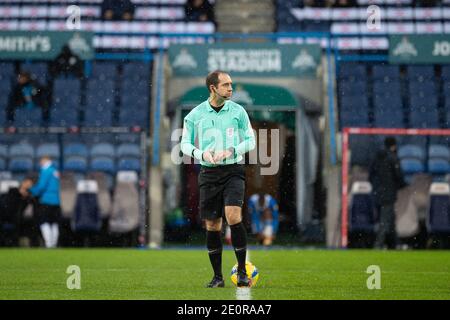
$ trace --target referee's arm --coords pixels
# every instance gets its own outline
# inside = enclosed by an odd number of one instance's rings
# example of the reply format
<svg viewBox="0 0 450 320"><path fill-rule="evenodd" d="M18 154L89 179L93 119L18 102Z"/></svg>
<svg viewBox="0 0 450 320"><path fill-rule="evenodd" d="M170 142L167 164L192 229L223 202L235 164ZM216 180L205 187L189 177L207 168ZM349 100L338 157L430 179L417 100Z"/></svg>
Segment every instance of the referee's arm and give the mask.
<svg viewBox="0 0 450 320"><path fill-rule="evenodd" d="M241 114L240 120L239 135L243 138L239 145L235 147L235 152L236 156L242 155L254 149L256 144L255 141L255 136L247 113L244 109Z"/></svg>
<svg viewBox="0 0 450 320"><path fill-rule="evenodd" d="M202 157L202 151L194 146L195 139L194 124L192 121L185 117L182 136L181 143L181 150L184 154L188 156L193 157L199 160L203 160Z"/></svg>

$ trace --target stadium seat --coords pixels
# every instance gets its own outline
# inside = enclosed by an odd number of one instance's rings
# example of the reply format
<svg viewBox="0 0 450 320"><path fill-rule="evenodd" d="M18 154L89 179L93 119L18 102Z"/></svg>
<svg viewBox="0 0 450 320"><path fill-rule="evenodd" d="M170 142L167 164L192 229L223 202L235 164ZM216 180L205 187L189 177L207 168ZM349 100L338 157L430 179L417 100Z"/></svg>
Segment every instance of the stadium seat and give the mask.
<svg viewBox="0 0 450 320"><path fill-rule="evenodd" d="M360 81L366 81L367 79L366 66L363 64L347 63L343 63L340 65L339 72L339 80Z"/></svg>
<svg viewBox="0 0 450 320"><path fill-rule="evenodd" d="M352 96L367 96L367 83L364 81L340 81L339 84L339 96L343 97Z"/></svg>
<svg viewBox="0 0 450 320"><path fill-rule="evenodd" d="M448 146L444 145L441 145L433 144L429 146L428 155L429 158L441 158L450 161L450 150Z"/></svg>
<svg viewBox="0 0 450 320"><path fill-rule="evenodd" d="M117 169L121 171L135 171L139 172L141 169L141 162L139 158L131 157L120 157L118 161L118 167Z"/></svg>
<svg viewBox="0 0 450 320"><path fill-rule="evenodd" d="M367 112L359 111L355 111L341 111L340 115L340 119L341 127L369 127L370 125L369 119L369 115Z"/></svg>
<svg viewBox="0 0 450 320"><path fill-rule="evenodd" d="M444 159L437 158L435 159L429 159L428 162L428 170L431 174L436 175L445 175L445 174L450 172L450 165L449 161Z"/></svg>
<svg viewBox="0 0 450 320"><path fill-rule="evenodd" d="M129 94L124 93L121 97L121 104L120 108L126 110L137 110L148 109L150 108L148 92L145 92L141 94Z"/></svg>
<svg viewBox="0 0 450 320"><path fill-rule="evenodd" d="M28 172L33 170L34 168L32 159L25 157L21 157L17 156L15 157L10 157L9 163L8 170L14 173Z"/></svg>
<svg viewBox="0 0 450 320"><path fill-rule="evenodd" d="M0 171L5 171L7 168L6 159L2 157L0 157Z"/></svg>
<svg viewBox="0 0 450 320"><path fill-rule="evenodd" d="M151 89L149 80L142 80L138 82L134 81L130 79L124 79L120 84L120 90L122 95L125 96L130 96L134 97L139 96L144 96L148 98L149 96L150 89Z"/></svg>
<svg viewBox="0 0 450 320"><path fill-rule="evenodd" d="M450 234L450 188L448 183L442 183L444 182L436 183L436 182L431 184L430 191L429 206L427 218L427 229L430 234Z"/></svg>
<svg viewBox="0 0 450 320"><path fill-rule="evenodd" d="M408 175L418 173L426 171L425 170L423 162L417 159L409 158L405 158L400 160L400 162L401 168L404 173Z"/></svg>
<svg viewBox="0 0 450 320"><path fill-rule="evenodd" d="M411 96L428 97L432 96L436 96L437 92L437 90L435 82L431 81L425 82L416 82L410 81L409 84L409 95Z"/></svg>
<svg viewBox="0 0 450 320"><path fill-rule="evenodd" d="M113 233L127 233L136 229L139 223L139 193L136 185L138 180L136 172L119 171L117 175L117 179L114 191L114 197L111 217L109 221L109 230Z"/></svg>
<svg viewBox="0 0 450 320"><path fill-rule="evenodd" d="M74 173L70 172L61 172L60 184L61 212L63 218L68 219L72 219L75 207L76 195L76 183Z"/></svg>
<svg viewBox="0 0 450 320"><path fill-rule="evenodd" d="M111 215L112 205L112 201L109 186L108 177L102 172L92 172L88 174L87 179L91 180L96 181L98 187L97 198L100 211L100 215L102 219L109 217Z"/></svg>
<svg viewBox="0 0 450 320"><path fill-rule="evenodd" d="M63 165L63 169L66 171L76 172L81 173L83 173L87 171L87 160L85 157L77 156L66 156L68 157L64 157Z"/></svg>
<svg viewBox="0 0 450 320"><path fill-rule="evenodd" d="M69 107L65 108L52 108L50 111L50 118L49 125L53 127L75 127L79 126L79 111L78 107Z"/></svg>
<svg viewBox="0 0 450 320"><path fill-rule="evenodd" d="M68 119L66 120L73 119L73 114L77 113L80 107L81 91L81 85L79 80L73 79L64 79L58 78L54 80L53 93L53 97L52 106L50 112L52 119L53 123L60 123L59 117L66 112L68 112L72 115L65 117ZM55 117L52 117L52 114L55 114Z"/></svg>
<svg viewBox="0 0 450 320"><path fill-rule="evenodd" d="M94 62L92 68L92 77L99 80L115 80L118 74L117 73L117 64L113 63L103 62Z"/></svg>
<svg viewBox="0 0 450 320"><path fill-rule="evenodd" d="M4 81L5 82L9 82L13 80L15 72L15 68L13 63L9 62L1 62L0 60L0 70L2 70L2 72L0 72L0 83Z"/></svg>
<svg viewBox="0 0 450 320"><path fill-rule="evenodd" d="M404 117L404 112L400 109L387 109L375 108L374 113L374 126L378 128L405 128Z"/></svg>
<svg viewBox="0 0 450 320"><path fill-rule="evenodd" d="M409 81L425 82L426 81L435 80L435 77L434 70L433 66L417 65L409 65L407 68L407 72Z"/></svg>
<svg viewBox="0 0 450 320"><path fill-rule="evenodd" d="M149 121L148 110L144 109L136 110L133 111L128 109L121 108L119 112L119 123L118 121L119 126L132 127L148 128L149 124Z"/></svg>
<svg viewBox="0 0 450 320"><path fill-rule="evenodd" d="M135 62L131 62L123 65L123 68L122 79L126 81L126 80L130 79L132 81L146 81L144 80L150 81L150 77L151 71L150 72L151 64L141 63Z"/></svg>
<svg viewBox="0 0 450 320"><path fill-rule="evenodd" d="M54 158L58 158L60 157L60 153L59 146L57 143L43 143L36 148L36 157L41 158L39 157L45 156L49 156Z"/></svg>
<svg viewBox="0 0 450 320"><path fill-rule="evenodd" d="M450 149L445 145L441 145L431 144L428 150L428 170L431 174L436 175L443 175L450 172Z"/></svg>
<svg viewBox="0 0 450 320"><path fill-rule="evenodd" d="M63 154L64 152L64 157L73 156L77 156L87 158L88 156L88 151L87 146L83 143L74 142L72 143L68 143L64 145L64 149Z"/></svg>
<svg viewBox="0 0 450 320"><path fill-rule="evenodd" d="M394 80L390 82L386 82L376 81L373 84L373 94L375 98L378 96L389 96L397 98L401 101L401 95L400 95L402 91L401 89L401 85L399 81Z"/></svg>
<svg viewBox="0 0 450 320"><path fill-rule="evenodd" d="M376 151L379 149L375 147L374 148L375 140L373 136L363 135L352 135L349 137L350 155L350 161L351 165L357 165L363 167L369 167L373 158L374 158Z"/></svg>
<svg viewBox="0 0 450 320"><path fill-rule="evenodd" d="M400 76L399 67L395 65L374 65L372 68L372 79L375 81L390 82L394 81L398 81L400 80Z"/></svg>
<svg viewBox="0 0 450 320"><path fill-rule="evenodd" d="M416 111L411 111L410 115L410 119L409 123L411 128L420 128L424 129L427 128L431 128L431 129L440 127L439 118L439 112L436 106L435 108L430 108L428 109L422 108Z"/></svg>
<svg viewBox="0 0 450 320"><path fill-rule="evenodd" d="M32 77L32 79L36 79L41 85L46 85L49 78L48 68L47 63L42 63L34 62L32 63L25 63L20 66L21 71L26 71L30 73Z"/></svg>
<svg viewBox="0 0 450 320"><path fill-rule="evenodd" d="M96 181L90 180L82 180L77 183L77 194L75 204L75 208L72 223L72 230L75 232L91 232L95 233L99 231L101 227L101 219L97 196L98 188Z"/></svg>
<svg viewBox="0 0 450 320"><path fill-rule="evenodd" d="M414 95L410 97L410 107L409 124L411 128L440 128L439 119L439 112L438 108L437 97L432 95L422 97Z"/></svg>
<svg viewBox="0 0 450 320"><path fill-rule="evenodd" d="M368 113L369 109L369 105L368 103L367 96L362 95L358 95L356 96L345 96L341 97L340 106L340 111L343 112L354 112L358 111L364 113Z"/></svg>
<svg viewBox="0 0 450 320"><path fill-rule="evenodd" d="M3 171L5 171L7 168L6 164L7 164L8 151L7 146L3 145L0 145L0 172Z"/></svg>
<svg viewBox="0 0 450 320"><path fill-rule="evenodd" d="M426 156L425 153L425 149L424 149L419 145L406 144L404 145L400 145L398 149L398 155L399 159L408 158L413 158L417 159L421 161L424 161Z"/></svg>
<svg viewBox="0 0 450 320"><path fill-rule="evenodd" d="M88 107L85 111L84 113L84 117L83 126L88 127L111 127L113 124L113 116L112 109L106 108L92 108Z"/></svg>
<svg viewBox="0 0 450 320"><path fill-rule="evenodd" d="M6 145L0 144L0 157L5 158L9 157L8 156L8 147ZM127 146L129 145L124 145L125 148L129 147ZM127 155L129 154L124 154Z"/></svg>
<svg viewBox="0 0 450 320"><path fill-rule="evenodd" d="M350 206L349 228L349 232L356 232L373 233L375 225L375 206L373 197L372 192L372 185L368 182L359 181L353 183L350 195L351 201Z"/></svg>
<svg viewBox="0 0 450 320"><path fill-rule="evenodd" d="M59 95L57 94L66 96L70 95L75 96L79 96L81 89L81 84L80 80L76 79L56 78L54 81L53 88L54 94Z"/></svg>
<svg viewBox="0 0 450 320"><path fill-rule="evenodd" d="M114 161L112 158L104 156L99 156L91 159L89 169L91 171L98 171L107 173L111 174L115 172L115 166Z"/></svg>
<svg viewBox="0 0 450 320"><path fill-rule="evenodd" d="M124 157L129 156L140 157L141 153L139 144L123 143L119 145L118 145L116 149L116 153L117 157ZM0 154L1 156L1 151Z"/></svg>
<svg viewBox="0 0 450 320"><path fill-rule="evenodd" d="M43 125L42 109L38 107L34 107L36 108L30 109L20 108L15 110L14 119L14 124L13 122L14 127L23 128L39 127Z"/></svg>
<svg viewBox="0 0 450 320"><path fill-rule="evenodd" d="M102 156L109 157L113 158L115 155L115 149L113 145L109 143L97 143L93 145L92 146L90 150L90 157L97 157Z"/></svg>
<svg viewBox="0 0 450 320"><path fill-rule="evenodd" d="M115 96L115 82L109 79L101 80L93 78L93 79L88 80L87 84L86 93L86 100L87 106L91 107L96 106L100 106L114 104Z"/></svg>
<svg viewBox="0 0 450 320"><path fill-rule="evenodd" d="M34 148L33 147L30 143L24 142L20 142L18 143L10 146L9 151L9 157L11 158L15 157L19 157L34 158L35 154Z"/></svg>
<svg viewBox="0 0 450 320"><path fill-rule="evenodd" d="M441 71L441 77L444 82L450 82L450 65L443 65Z"/></svg>

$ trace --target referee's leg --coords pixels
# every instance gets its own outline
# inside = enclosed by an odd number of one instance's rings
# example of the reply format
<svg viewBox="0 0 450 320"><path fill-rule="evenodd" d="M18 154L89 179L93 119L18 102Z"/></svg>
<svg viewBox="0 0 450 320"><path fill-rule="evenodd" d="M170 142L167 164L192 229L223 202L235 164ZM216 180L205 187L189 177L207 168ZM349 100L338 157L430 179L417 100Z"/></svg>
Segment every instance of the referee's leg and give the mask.
<svg viewBox="0 0 450 320"><path fill-rule="evenodd" d="M245 273L246 254L247 248L247 237L245 228L242 222L242 208L239 206L225 206L225 214L227 221L230 226L231 232L231 239L232 245L234 249L238 264L238 270Z"/></svg>
<svg viewBox="0 0 450 320"><path fill-rule="evenodd" d="M217 219L205 219L205 223L207 232L207 246L209 258L214 272L214 277L212 281L209 286L213 287L215 283L219 281L223 283L222 266L222 250L223 248L221 236L222 224L222 217Z"/></svg>

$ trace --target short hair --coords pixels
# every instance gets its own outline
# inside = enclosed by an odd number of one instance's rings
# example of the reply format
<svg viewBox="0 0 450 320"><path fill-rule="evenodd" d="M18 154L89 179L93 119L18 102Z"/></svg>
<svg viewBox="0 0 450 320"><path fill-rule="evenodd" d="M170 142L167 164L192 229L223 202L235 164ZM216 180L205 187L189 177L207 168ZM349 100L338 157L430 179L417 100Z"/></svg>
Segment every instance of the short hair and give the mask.
<svg viewBox="0 0 450 320"><path fill-rule="evenodd" d="M209 73L206 78L206 86L208 90L209 93L210 91L210 86L213 85L214 85L216 88L219 82L219 75L222 74L228 74L227 72L220 70L216 70Z"/></svg>
<svg viewBox="0 0 450 320"><path fill-rule="evenodd" d="M397 144L396 139L393 137L386 137L384 141L384 144L386 148L391 148L392 146L396 146Z"/></svg>

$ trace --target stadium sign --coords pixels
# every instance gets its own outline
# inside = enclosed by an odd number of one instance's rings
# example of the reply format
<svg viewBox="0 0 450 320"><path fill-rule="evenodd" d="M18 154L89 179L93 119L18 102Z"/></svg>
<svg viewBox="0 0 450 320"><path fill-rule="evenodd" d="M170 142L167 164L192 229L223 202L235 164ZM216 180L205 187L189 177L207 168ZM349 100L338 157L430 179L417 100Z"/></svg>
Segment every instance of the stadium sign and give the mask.
<svg viewBox="0 0 450 320"><path fill-rule="evenodd" d="M60 53L63 46L67 44L75 54L84 60L94 58L93 38L93 34L89 32L39 32L17 31L0 31L0 59L29 59L52 60Z"/></svg>
<svg viewBox="0 0 450 320"><path fill-rule="evenodd" d="M315 77L320 64L321 50L320 46L316 44L295 45L287 44L229 44L219 43L221 44L189 45L171 45L169 48L169 59L175 76L204 76L211 71L219 69L229 72L234 76L282 76L305 77Z"/></svg>
<svg viewBox="0 0 450 320"><path fill-rule="evenodd" d="M389 48L389 63L430 64L434 64L449 63L450 59L450 40L448 36L444 35L393 35L390 37Z"/></svg>

